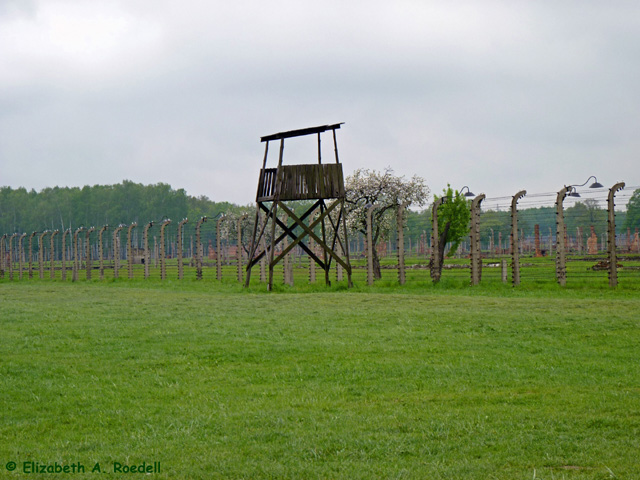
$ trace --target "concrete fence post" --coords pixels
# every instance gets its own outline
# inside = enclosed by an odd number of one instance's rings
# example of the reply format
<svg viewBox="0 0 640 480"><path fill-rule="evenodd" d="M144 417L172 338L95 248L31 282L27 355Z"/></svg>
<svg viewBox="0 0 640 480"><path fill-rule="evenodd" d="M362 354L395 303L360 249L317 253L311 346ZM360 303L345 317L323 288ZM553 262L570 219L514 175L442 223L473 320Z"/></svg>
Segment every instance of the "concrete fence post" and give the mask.
<svg viewBox="0 0 640 480"><path fill-rule="evenodd" d="M55 230L51 232L50 239L50 279L55 279L55 245L54 241L55 237L59 232L59 230Z"/></svg>
<svg viewBox="0 0 640 480"><path fill-rule="evenodd" d="M222 266L221 229L221 225L223 221L227 218L226 215L220 215L216 223L216 277L218 281L222 280Z"/></svg>
<svg viewBox="0 0 640 480"><path fill-rule="evenodd" d="M510 238L512 259L512 283L515 287L520 284L520 247L518 225L518 217L517 204L519 199L526 195L526 190L521 190L512 197L511 208L511 234Z"/></svg>
<svg viewBox="0 0 640 480"><path fill-rule="evenodd" d="M5 244L7 236L8 235L4 234L0 237L0 279L4 279L5 275L5 263L6 257L5 248Z"/></svg>
<svg viewBox="0 0 640 480"><path fill-rule="evenodd" d="M187 223L189 219L185 218L179 222L177 232L177 249L178 271L178 277L181 281L183 278L183 272L184 268L183 261L183 226Z"/></svg>
<svg viewBox="0 0 640 480"><path fill-rule="evenodd" d="M86 231L85 238L85 254L86 260L85 264L86 272L86 280L91 280L92 270L92 257L90 240L90 236L93 231L95 231L95 227L91 227Z"/></svg>
<svg viewBox="0 0 640 480"><path fill-rule="evenodd" d="M470 264L471 270L471 285L475 286L479 284L481 279L482 267L480 236L480 228L479 224L480 216L480 204L485 198L485 194L480 194L473 199L471 203L470 222L470 252L471 260Z"/></svg>
<svg viewBox="0 0 640 480"><path fill-rule="evenodd" d="M615 211L614 209L615 205L614 201L616 192L624 188L625 184L624 182L618 182L609 190L608 199L608 235L609 239L608 243L609 263L609 285L612 287L616 287L618 283L617 270L616 238L615 225Z"/></svg>
<svg viewBox="0 0 640 480"><path fill-rule="evenodd" d="M439 244L440 242L438 228L438 209L446 200L447 196L443 196L433 202L432 211L432 223L431 246L430 274L433 282L436 283L440 281L442 260L439 249Z"/></svg>
<svg viewBox="0 0 640 480"><path fill-rule="evenodd" d="M44 238L49 232L50 231L46 230L40 234L39 239L39 257L38 255L39 261L39 277L40 279L44 279Z"/></svg>
<svg viewBox="0 0 640 480"><path fill-rule="evenodd" d="M566 285L566 244L564 216L563 202L571 187L564 186L557 194L556 207L556 278L559 285L564 286Z"/></svg>
<svg viewBox="0 0 640 480"><path fill-rule="evenodd" d="M19 236L18 242L19 250L19 279L21 280L23 276L23 259L24 255L23 246L23 240L27 235L28 234L24 233L23 234Z"/></svg>
<svg viewBox="0 0 640 480"><path fill-rule="evenodd" d="M67 257L66 246L66 237L72 233L70 228L63 231L62 236L61 248L62 252L61 259L61 278L64 282L66 279L66 261Z"/></svg>
<svg viewBox="0 0 640 480"><path fill-rule="evenodd" d="M154 222L151 221L144 225L143 232L143 242L144 264L144 278L148 280L150 273L150 261L151 263L150 255L148 237L148 233L149 229L153 226Z"/></svg>
<svg viewBox="0 0 640 480"><path fill-rule="evenodd" d="M13 243L13 239L19 236L21 234L15 233L9 237L9 276L10 280L13 280L13 266L14 254Z"/></svg>
<svg viewBox="0 0 640 480"><path fill-rule="evenodd" d="M114 277L115 279L119 278L120 260L120 237L119 233L126 225L120 224L114 229L113 236L113 245L114 271Z"/></svg>
<svg viewBox="0 0 640 480"><path fill-rule="evenodd" d="M137 222L134 222L128 226L127 235L127 254L128 276L129 279L133 279L134 275L133 274L133 265L134 259L132 241L132 230L137 226Z"/></svg>
<svg viewBox="0 0 640 480"><path fill-rule="evenodd" d="M400 285L404 285L406 282L405 263L404 240L404 214L406 209L410 204L410 202L404 202L398 206L397 215L397 242L398 270L398 280Z"/></svg>
<svg viewBox="0 0 640 480"><path fill-rule="evenodd" d="M378 205L369 205L367 209L366 221L367 243L367 281L368 285L372 286L374 282L373 261L373 248L372 221L372 213L374 209L378 208Z"/></svg>
<svg viewBox="0 0 640 480"><path fill-rule="evenodd" d="M33 238L38 234L35 231L30 234L28 244L28 278L32 279L33 277L33 253L32 249L33 245Z"/></svg>
<svg viewBox="0 0 640 480"><path fill-rule="evenodd" d="M201 240L201 234L200 232L202 223L207 222L207 217L203 216L196 224L196 246L195 251L196 277L198 280L202 280L203 273L202 270L202 265L203 261L202 257Z"/></svg>
<svg viewBox="0 0 640 480"><path fill-rule="evenodd" d="M242 221L249 216L245 213L240 216L237 221L237 253L236 257L237 263L237 276L238 282L243 283L243 273L242 250Z"/></svg>
<svg viewBox="0 0 640 480"><path fill-rule="evenodd" d="M166 219L161 223L160 234L160 249L159 253L160 261L161 276L161 280L166 280L166 269L165 236L165 228L171 223L171 219Z"/></svg>
<svg viewBox="0 0 640 480"><path fill-rule="evenodd" d="M78 234L85 229L84 227L80 227L74 232L73 239L73 254L74 258L73 260L72 281L74 282L78 281L78 274L80 266L79 263L78 240Z"/></svg>
<svg viewBox="0 0 640 480"><path fill-rule="evenodd" d="M108 225L104 225L98 232L98 245L99 267L99 272L100 280L104 280L104 260L103 237L103 233L108 229Z"/></svg>
<svg viewBox="0 0 640 480"><path fill-rule="evenodd" d="M9 279L13 281L13 262L14 258L13 245L13 239L17 237L20 234L15 233L10 236L9 235L8 248L8 263Z"/></svg>

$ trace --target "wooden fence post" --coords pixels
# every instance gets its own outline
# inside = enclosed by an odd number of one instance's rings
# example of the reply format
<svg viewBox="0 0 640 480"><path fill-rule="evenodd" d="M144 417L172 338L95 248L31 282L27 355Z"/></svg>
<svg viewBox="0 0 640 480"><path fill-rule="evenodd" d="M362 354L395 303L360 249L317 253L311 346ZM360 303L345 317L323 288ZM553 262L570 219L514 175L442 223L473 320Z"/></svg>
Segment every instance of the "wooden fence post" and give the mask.
<svg viewBox="0 0 640 480"><path fill-rule="evenodd" d="M526 190L522 190L513 195L511 206L511 236L510 240L511 244L512 264L512 283L515 287L520 284L520 264L519 260L520 254L519 249L517 207L517 203L519 199L526 195Z"/></svg>

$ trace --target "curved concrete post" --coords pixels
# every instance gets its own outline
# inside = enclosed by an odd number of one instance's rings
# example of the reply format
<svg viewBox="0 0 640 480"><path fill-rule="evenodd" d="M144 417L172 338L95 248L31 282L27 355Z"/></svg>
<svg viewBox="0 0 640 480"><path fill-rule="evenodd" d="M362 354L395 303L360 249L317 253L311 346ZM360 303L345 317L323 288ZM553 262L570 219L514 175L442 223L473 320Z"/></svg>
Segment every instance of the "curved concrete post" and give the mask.
<svg viewBox="0 0 640 480"><path fill-rule="evenodd" d="M207 217L203 216L196 224L196 250L195 254L196 272L196 276L197 280L201 280L203 272L202 271L202 264L203 260L202 257L201 232L200 234L202 222L203 223L207 221Z"/></svg>
<svg viewBox="0 0 640 480"><path fill-rule="evenodd" d="M23 234L19 236L18 243L18 247L19 253L18 257L19 263L19 278L21 281L23 274L23 259L24 255L23 246L23 240L27 235L28 234L24 233Z"/></svg>
<svg viewBox="0 0 640 480"><path fill-rule="evenodd" d="M10 280L13 280L13 261L14 257L13 244L13 239L21 235L17 233L15 233L9 237L9 274Z"/></svg>
<svg viewBox="0 0 640 480"><path fill-rule="evenodd" d="M227 217L226 215L222 215L217 219L216 226L216 276L217 280L222 280L222 264L221 241L221 224Z"/></svg>
<svg viewBox="0 0 640 480"><path fill-rule="evenodd" d="M177 249L178 271L178 277L181 281L183 278L183 246L182 233L184 224L188 223L188 218L185 218L179 222L177 232Z"/></svg>
<svg viewBox="0 0 640 480"><path fill-rule="evenodd" d="M480 204L485 198L485 194L480 194L473 199L471 203L470 222L470 250L471 260L470 264L471 276L471 285L477 285L480 283L482 271L482 263L480 243L480 230L479 226L480 214Z"/></svg>
<svg viewBox="0 0 640 480"><path fill-rule="evenodd" d="M33 244L33 238L38 234L35 231L30 234L28 244L28 278L33 278L33 254L32 250Z"/></svg>
<svg viewBox="0 0 640 480"><path fill-rule="evenodd" d="M237 278L240 283L244 282L243 281L242 262L242 221L249 216L245 213L238 218L237 223L237 256L236 254L237 260Z"/></svg>
<svg viewBox="0 0 640 480"><path fill-rule="evenodd" d="M5 247L5 243L7 236L8 235L4 234L0 237L0 278L3 279L5 275L5 264L6 258Z"/></svg>
<svg viewBox="0 0 640 480"><path fill-rule="evenodd" d="M128 226L127 233L127 254L128 276L129 279L133 279L133 265L134 259L132 241L132 230L137 226L137 222L134 222Z"/></svg>
<svg viewBox="0 0 640 480"><path fill-rule="evenodd" d="M441 270L442 260L439 249L438 214L439 207L445 202L447 198L445 195L436 200L432 207L432 224L431 249L430 274L433 282L435 283L439 282L441 275Z"/></svg>
<svg viewBox="0 0 640 480"><path fill-rule="evenodd" d="M38 243L39 247L39 277L40 279L44 279L44 238L49 232L50 231L46 230L40 234Z"/></svg>
<svg viewBox="0 0 640 480"><path fill-rule="evenodd" d="M50 241L50 279L55 279L55 245L54 241L55 237L59 232L59 230L55 230L51 232Z"/></svg>
<svg viewBox="0 0 640 480"><path fill-rule="evenodd" d="M166 280L166 265L165 242L165 227L171 223L171 219L166 219L161 223L160 234L160 249L159 254L160 258L161 280Z"/></svg>
<svg viewBox="0 0 640 480"><path fill-rule="evenodd" d="M367 242L367 281L368 285L373 285L374 281L373 262L373 250L372 219L372 214L373 210L379 207L379 205L370 205L367 209L366 220Z"/></svg>
<svg viewBox="0 0 640 480"><path fill-rule="evenodd" d="M520 284L520 274L519 251L518 225L517 210L517 203L519 199L526 195L526 190L521 190L513 196L511 204L511 233L510 237L512 260L512 284L515 286Z"/></svg>
<svg viewBox="0 0 640 480"><path fill-rule="evenodd" d="M90 234L95 231L95 227L91 227L86 231L85 238L85 254L86 260L85 264L86 270L86 279L89 280L91 279L92 259L90 241Z"/></svg>
<svg viewBox="0 0 640 480"><path fill-rule="evenodd" d="M148 280L150 273L150 255L148 241L148 230L153 226L154 222L151 221L144 225L143 232L143 241L144 263L144 278Z"/></svg>
<svg viewBox="0 0 640 480"><path fill-rule="evenodd" d="M563 202L571 187L566 187L566 186L557 193L556 208L556 278L559 285L564 286L566 285L566 246Z"/></svg>
<svg viewBox="0 0 640 480"><path fill-rule="evenodd" d="M99 272L100 280L104 280L104 262L103 237L103 233L108 229L108 225L104 225L98 232L98 245L99 267Z"/></svg>
<svg viewBox="0 0 640 480"><path fill-rule="evenodd" d="M63 281L66 280L66 261L67 257L66 246L66 237L72 233L70 228L63 231L62 236L61 248L62 252L61 259L61 278Z"/></svg>
<svg viewBox="0 0 640 480"><path fill-rule="evenodd" d="M119 277L120 263L120 235L119 237L120 231L127 225L121 224L114 229L113 236L113 244L112 249L113 247L114 269L114 279L117 279Z"/></svg>
<svg viewBox="0 0 640 480"><path fill-rule="evenodd" d="M79 262L78 241L78 234L85 229L81 227L74 232L73 241L74 259L72 275L72 281L78 281L78 274L80 266Z"/></svg>
<svg viewBox="0 0 640 480"><path fill-rule="evenodd" d="M608 243L609 263L609 285L612 287L616 287L618 283L617 270L616 238L615 225L615 211L614 209L615 205L614 201L616 192L624 188L625 184L624 182L618 182L609 190L608 199L608 235L609 239Z"/></svg>
<svg viewBox="0 0 640 480"><path fill-rule="evenodd" d="M406 209L410 204L410 202L404 202L398 206L397 213L397 237L398 275L398 280L400 285L404 285L406 283L405 264L404 241L404 214Z"/></svg>

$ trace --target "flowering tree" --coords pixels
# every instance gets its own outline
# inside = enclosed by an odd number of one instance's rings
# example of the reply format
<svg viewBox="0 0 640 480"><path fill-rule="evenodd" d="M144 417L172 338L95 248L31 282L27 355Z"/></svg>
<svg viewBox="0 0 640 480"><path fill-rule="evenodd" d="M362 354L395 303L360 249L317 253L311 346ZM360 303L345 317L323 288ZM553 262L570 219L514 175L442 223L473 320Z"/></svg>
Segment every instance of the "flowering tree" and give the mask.
<svg viewBox="0 0 640 480"><path fill-rule="evenodd" d="M385 236L389 233L399 205L406 203L416 206L425 206L430 190L422 177L414 176L408 180L403 177L395 176L392 169L388 167L382 172L366 169L359 169L346 179L345 187L346 193L346 216L348 228L354 232L360 232L366 236L366 222L367 210L370 205L378 205L372 214L372 229L373 245L375 246L381 236ZM381 278L379 259L375 248L373 248L373 257L374 275L377 279Z"/></svg>

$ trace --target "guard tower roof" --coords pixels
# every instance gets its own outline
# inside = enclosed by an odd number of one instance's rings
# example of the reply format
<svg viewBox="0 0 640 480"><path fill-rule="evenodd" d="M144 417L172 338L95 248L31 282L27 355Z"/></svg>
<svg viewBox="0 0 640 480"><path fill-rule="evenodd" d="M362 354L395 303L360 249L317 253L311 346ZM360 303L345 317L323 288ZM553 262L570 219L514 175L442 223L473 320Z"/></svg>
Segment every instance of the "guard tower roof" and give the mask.
<svg viewBox="0 0 640 480"><path fill-rule="evenodd" d="M321 133L327 130L334 130L339 129L343 122L337 124L320 126L301 129L282 132L262 137L261 138L261 142L269 141L288 138L318 133Z"/></svg>

